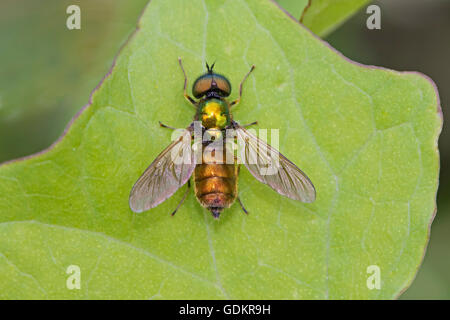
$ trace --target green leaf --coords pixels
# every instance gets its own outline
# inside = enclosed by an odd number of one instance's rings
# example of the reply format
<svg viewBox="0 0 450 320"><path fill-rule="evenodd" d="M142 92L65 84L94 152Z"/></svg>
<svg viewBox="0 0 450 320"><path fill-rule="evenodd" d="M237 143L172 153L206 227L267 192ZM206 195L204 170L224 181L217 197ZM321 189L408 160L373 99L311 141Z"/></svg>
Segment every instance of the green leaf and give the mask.
<svg viewBox="0 0 450 320"><path fill-rule="evenodd" d="M324 37L333 31L338 27L363 6L371 1L369 0L310 0L309 5L305 7L304 11L300 18L300 21L313 32L321 37Z"/></svg>
<svg viewBox="0 0 450 320"><path fill-rule="evenodd" d="M81 8L81 30L67 30L66 20L69 16L66 12L67 6L74 4L70 1L48 0L44 3L31 3L26 0L16 1L1 1L0 6L0 38L2 42L0 57L2 62L0 82L0 162L37 151L48 146L62 133L65 125L87 101L89 94L109 68L117 51L136 26L136 21L147 0L128 1L118 0L78 0L76 4Z"/></svg>
<svg viewBox="0 0 450 320"><path fill-rule="evenodd" d="M298 19L300 18L304 10L308 4L309 0L277 0L278 4L285 10L294 17Z"/></svg>
<svg viewBox="0 0 450 320"><path fill-rule="evenodd" d="M398 72L359 65L346 59L281 11L274 2L253 0L211 1L153 0L142 16L139 29L119 55L111 72L91 97L91 104L72 122L63 138L47 151L29 158L5 164L0 167L0 268L1 298L205 298L330 299L353 298L395 298L411 283L422 260L435 207L439 163L437 140L442 124L437 93L431 81L420 74ZM128 196L132 186L144 169L170 141L170 131L158 127L158 120L175 127L187 127L194 113L182 96L183 77L176 60L182 56L190 84L204 69L205 60L216 61L216 70L226 75L236 88L252 63L257 67L245 84L242 102L234 110L234 118L243 123L259 120L259 128L280 128L280 150L309 175L317 190L317 200L311 204L303 204L283 197L258 182L242 167L238 193L250 213L245 215L236 203L216 221L191 195L174 217L169 216L183 195L184 189L156 208L137 216L128 208ZM81 289L67 290L67 268L71 265L79 266L81 273ZM381 289L368 290L367 267L375 264L381 269ZM238 97L235 88L230 98Z"/></svg>
<svg viewBox="0 0 450 320"><path fill-rule="evenodd" d="M279 5L290 14L301 22L313 32L323 38L336 29L362 7L370 2L370 0L297 0L278 0Z"/></svg>

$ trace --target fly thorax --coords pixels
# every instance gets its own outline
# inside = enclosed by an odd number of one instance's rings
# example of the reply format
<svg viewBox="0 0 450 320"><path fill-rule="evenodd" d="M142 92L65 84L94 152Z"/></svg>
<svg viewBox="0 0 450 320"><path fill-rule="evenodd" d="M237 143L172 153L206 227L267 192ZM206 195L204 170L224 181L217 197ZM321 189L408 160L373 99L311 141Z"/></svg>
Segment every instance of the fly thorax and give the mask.
<svg viewBox="0 0 450 320"><path fill-rule="evenodd" d="M201 108L201 118L202 124L207 130L212 128L217 129L222 129L226 127L229 122L229 115L227 105L223 101L215 99L207 100Z"/></svg>

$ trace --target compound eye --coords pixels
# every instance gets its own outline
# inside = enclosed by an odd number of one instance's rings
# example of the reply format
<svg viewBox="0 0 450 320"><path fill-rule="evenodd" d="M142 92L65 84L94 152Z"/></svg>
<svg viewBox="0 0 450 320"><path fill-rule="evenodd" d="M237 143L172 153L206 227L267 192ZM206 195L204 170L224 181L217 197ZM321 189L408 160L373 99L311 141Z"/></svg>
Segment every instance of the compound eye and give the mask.
<svg viewBox="0 0 450 320"><path fill-rule="evenodd" d="M226 97L230 95L231 91L231 86L229 81L224 77L220 75L216 75L214 80L215 80L217 88L219 89L221 96Z"/></svg>
<svg viewBox="0 0 450 320"><path fill-rule="evenodd" d="M230 95L231 91L231 85L229 81L223 76L218 74L212 73L208 73L201 76L194 82L192 90L194 97L198 99L205 95L209 91L214 91L218 93L222 97L226 97Z"/></svg>
<svg viewBox="0 0 450 320"><path fill-rule="evenodd" d="M200 77L194 82L192 90L194 97L198 99L202 97L207 91L211 89L212 78L211 75L207 74Z"/></svg>

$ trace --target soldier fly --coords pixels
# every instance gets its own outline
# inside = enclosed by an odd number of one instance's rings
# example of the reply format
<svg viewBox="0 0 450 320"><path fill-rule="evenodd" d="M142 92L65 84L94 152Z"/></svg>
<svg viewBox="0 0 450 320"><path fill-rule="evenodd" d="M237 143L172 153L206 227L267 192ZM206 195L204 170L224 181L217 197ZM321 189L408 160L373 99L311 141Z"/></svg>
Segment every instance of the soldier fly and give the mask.
<svg viewBox="0 0 450 320"><path fill-rule="evenodd" d="M252 175L259 181L267 185L283 196L303 202L314 202L316 195L315 189L309 178L293 163L268 144L244 128L257 123L255 122L243 126L233 120L231 109L240 102L242 95L242 88L245 81L255 68L253 65L240 84L238 98L230 103L227 99L231 92L231 84L225 76L213 72L214 64L210 66L206 63L207 71L195 80L192 88L192 92L196 100L187 94L187 77L180 57L179 64L184 76L184 96L187 100L196 110L194 120L181 136L170 144L150 165L134 185L131 191L129 201L130 208L135 212L142 212L155 207L170 197L181 187L187 183L187 187L182 199L171 215L175 214L186 198L190 188L190 178L193 177L195 195L200 204L211 212L214 218L218 218L223 210L230 207L237 199L243 211L248 213L238 196L238 184L239 164L235 155L232 161L223 161L228 155L226 144L228 137L225 130L234 130L235 134L234 139L242 146L241 159ZM195 121L201 122L202 133L208 132L213 138L218 138L223 148L215 150L210 154L203 152L197 160L191 150ZM174 154L187 156L187 161L174 161ZM264 174L264 169L276 163L277 170ZM209 147L211 140L201 142L202 147ZM160 123L161 127L173 128Z"/></svg>

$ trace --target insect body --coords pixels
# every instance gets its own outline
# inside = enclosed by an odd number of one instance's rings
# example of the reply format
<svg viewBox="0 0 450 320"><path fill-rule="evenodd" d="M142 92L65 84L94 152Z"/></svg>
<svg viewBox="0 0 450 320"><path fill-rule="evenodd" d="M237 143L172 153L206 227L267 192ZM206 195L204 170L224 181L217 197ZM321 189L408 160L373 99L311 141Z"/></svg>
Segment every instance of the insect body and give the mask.
<svg viewBox="0 0 450 320"><path fill-rule="evenodd" d="M237 196L237 183L238 167L235 163L231 164L226 164L226 142L223 138L224 133L223 131L231 122L228 103L223 99L212 97L215 94L209 93L211 97L201 101L198 108L197 119L201 120L202 126L222 145L214 152L221 152L220 157L210 154L206 152L202 154L202 164L196 165L193 175L194 179L195 193L200 203L211 211L214 217L218 217L223 209L229 207L235 200ZM202 145L205 147L211 142L207 141ZM194 84L194 93L196 90L196 85L199 81ZM223 161L213 161L219 159Z"/></svg>
<svg viewBox="0 0 450 320"><path fill-rule="evenodd" d="M185 78L184 87L184 96L196 109L194 121L181 136L170 144L152 163L145 171L132 188L129 201L131 209L135 212L141 212L156 206L174 194L182 186L188 182L188 187L180 203L172 214L176 212L185 199L190 187L189 179L193 175L195 194L200 204L209 210L215 218L219 217L221 212L232 205L237 198L245 214L247 212L238 196L238 183L239 165L236 158L227 147L228 139L237 140L238 144L242 146L241 159L247 168L257 180L269 186L279 193L292 199L304 202L311 202L315 200L315 189L308 177L290 161L269 145L248 131L244 128L257 122L242 126L232 119L231 108L240 102L242 94L242 85L254 68L254 65L244 78L240 85L239 96L237 100L230 102L226 99L231 94L231 84L225 77L213 72L214 63L210 68L207 63L207 72L198 78L194 83L192 91L196 101L186 93L187 79L180 59L178 59ZM195 121L201 122L201 135L207 135L210 139L204 139L200 142L202 151L200 157L196 157L191 147ZM234 138L229 138L227 130L235 132ZM267 167L273 167L277 170L267 171Z"/></svg>

